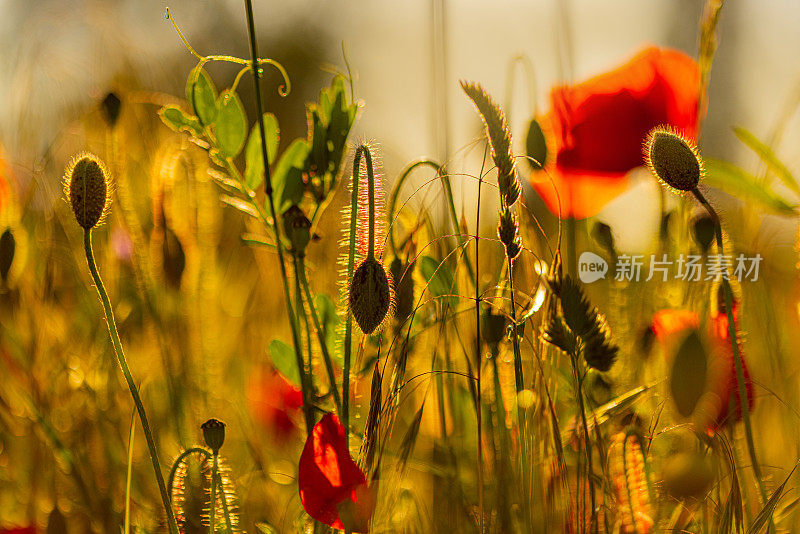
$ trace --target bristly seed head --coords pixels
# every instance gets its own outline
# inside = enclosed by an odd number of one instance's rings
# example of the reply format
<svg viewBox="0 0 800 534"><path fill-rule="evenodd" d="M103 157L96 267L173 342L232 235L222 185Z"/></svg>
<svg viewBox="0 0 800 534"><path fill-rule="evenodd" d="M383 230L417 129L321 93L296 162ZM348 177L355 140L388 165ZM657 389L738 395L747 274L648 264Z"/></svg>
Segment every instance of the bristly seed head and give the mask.
<svg viewBox="0 0 800 534"><path fill-rule="evenodd" d="M644 147L645 161L652 172L662 183L677 192L685 192L694 190L698 185L704 172L701 158L696 146L684 137L668 127L655 127L647 136Z"/></svg>
<svg viewBox="0 0 800 534"><path fill-rule="evenodd" d="M98 225L107 214L110 201L110 182L108 172L105 166L97 156L89 153L82 153L72 159L67 168L64 178L65 194L79 225L88 230Z"/></svg>
<svg viewBox="0 0 800 534"><path fill-rule="evenodd" d="M348 294L348 300L350 309L357 324L365 334L371 334L380 326L389 314L393 304L392 283L388 274L382 264L374 258L367 258L357 267L350 282Z"/></svg>

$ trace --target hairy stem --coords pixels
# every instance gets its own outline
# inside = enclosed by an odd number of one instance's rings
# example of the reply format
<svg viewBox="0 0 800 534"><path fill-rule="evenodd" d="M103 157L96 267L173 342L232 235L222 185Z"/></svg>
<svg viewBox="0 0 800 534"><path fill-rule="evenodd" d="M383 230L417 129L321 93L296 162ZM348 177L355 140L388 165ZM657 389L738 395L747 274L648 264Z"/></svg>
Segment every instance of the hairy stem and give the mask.
<svg viewBox="0 0 800 534"><path fill-rule="evenodd" d="M218 463L218 452L212 452L212 470L210 490L209 512L210 516L209 521L209 534L214 534L216 529L215 530L216 518L215 519L216 512L216 493L217 485Z"/></svg>
<svg viewBox="0 0 800 534"><path fill-rule="evenodd" d="M757 458L751 425L749 403L745 382L742 359L737 338L736 326L733 313L733 293L728 279L725 274L722 278L726 314L728 319L728 331L734 358L739 402L745 429L745 435L749 453L761 499L763 504L767 503L767 495L763 484L761 468ZM718 214L696 187L692 192L697 199L710 215L714 223L718 254L723 255L723 239L720 219Z"/></svg>
<svg viewBox="0 0 800 534"><path fill-rule="evenodd" d="M111 304L94 259L91 238L91 229L86 229L84 235L84 247L89 269L102 303L106 322L113 345L116 356L128 386L141 422L159 489L167 517L168 526L171 534L178 534L177 524L161 470L157 450L143 404L140 397L137 385L134 381L127 363L116 326Z"/></svg>
<svg viewBox="0 0 800 534"><path fill-rule="evenodd" d="M341 398L336 381L331 356L326 342L324 333L309 286L306 275L306 270L303 257L297 259L299 263L298 276L305 295L305 299L308 306L314 327L323 357L330 384L330 388L338 414L342 416L342 405Z"/></svg>

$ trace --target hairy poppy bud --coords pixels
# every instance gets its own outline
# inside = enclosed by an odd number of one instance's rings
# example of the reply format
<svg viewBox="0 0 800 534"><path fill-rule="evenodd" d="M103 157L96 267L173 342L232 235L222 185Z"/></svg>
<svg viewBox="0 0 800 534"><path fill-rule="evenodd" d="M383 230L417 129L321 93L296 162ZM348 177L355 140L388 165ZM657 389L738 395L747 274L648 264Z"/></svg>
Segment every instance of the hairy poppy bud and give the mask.
<svg viewBox="0 0 800 534"><path fill-rule="evenodd" d="M205 443L214 453L218 453L224 442L225 436L225 423L213 418L205 422L201 426Z"/></svg>
<svg viewBox="0 0 800 534"><path fill-rule="evenodd" d="M354 318L363 332L370 335L385 319L392 305L393 299L389 276L381 263L373 258L367 258L356 269L350 282L349 289L349 305Z"/></svg>
<svg viewBox="0 0 800 534"><path fill-rule="evenodd" d="M662 127L657 127L649 132L645 145L645 155L646 163L653 173L666 185L678 192L694 190L698 185L703 173L702 162L696 147L680 135L669 129Z"/></svg>
<svg viewBox="0 0 800 534"><path fill-rule="evenodd" d="M87 230L93 228L100 222L107 212L110 201L108 172L104 164L93 154L84 153L75 157L68 166L64 180L65 184L65 192L77 221L80 226Z"/></svg>
<svg viewBox="0 0 800 534"><path fill-rule="evenodd" d="M291 244L294 251L298 254L302 255L311 239L310 230L312 224L299 207L293 205L283 213L283 218L284 232Z"/></svg>

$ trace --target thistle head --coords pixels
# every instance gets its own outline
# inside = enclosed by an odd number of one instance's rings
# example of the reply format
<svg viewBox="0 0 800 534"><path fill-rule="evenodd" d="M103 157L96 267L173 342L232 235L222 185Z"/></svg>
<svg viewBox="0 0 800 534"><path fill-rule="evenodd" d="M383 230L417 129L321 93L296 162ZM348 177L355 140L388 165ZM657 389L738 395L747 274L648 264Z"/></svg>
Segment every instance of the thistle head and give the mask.
<svg viewBox="0 0 800 534"><path fill-rule="evenodd" d="M666 186L678 193L692 191L698 186L704 171L701 157L696 146L683 136L667 127L657 127L649 132L644 145L644 153L646 164L654 175Z"/></svg>
<svg viewBox="0 0 800 534"><path fill-rule="evenodd" d="M392 283L389 275L381 263L374 258L368 257L358 265L349 284L348 299L350 309L357 324L365 334L371 334L382 324L388 315L393 305Z"/></svg>
<svg viewBox="0 0 800 534"><path fill-rule="evenodd" d="M68 165L64 178L65 196L69 202L78 224L86 230L93 228L99 224L107 214L110 203L110 180L108 170L98 157L89 153L83 153L74 157Z"/></svg>

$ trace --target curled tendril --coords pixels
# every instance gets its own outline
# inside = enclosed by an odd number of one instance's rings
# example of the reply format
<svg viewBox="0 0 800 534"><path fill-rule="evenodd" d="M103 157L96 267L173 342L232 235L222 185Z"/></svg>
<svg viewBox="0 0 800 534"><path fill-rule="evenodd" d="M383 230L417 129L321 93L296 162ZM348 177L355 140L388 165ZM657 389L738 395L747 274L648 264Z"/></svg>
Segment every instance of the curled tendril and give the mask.
<svg viewBox="0 0 800 534"><path fill-rule="evenodd" d="M165 14L165 18L171 22L176 32L187 50L199 60L198 68L202 67L205 63L212 61L219 61L237 64L245 66L236 76L233 86L234 90L242 75L249 71L252 71L252 61L228 55L213 55L203 56L196 51L190 44L178 26L168 7ZM261 65L271 65L280 73L283 80L282 84L278 86L278 92L280 96L285 97L289 95L291 91L291 81L284 67L278 62L269 58L262 58L257 60L259 67L257 75L262 76Z"/></svg>

